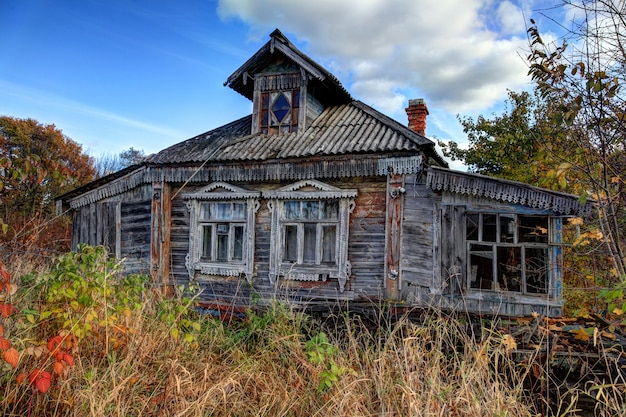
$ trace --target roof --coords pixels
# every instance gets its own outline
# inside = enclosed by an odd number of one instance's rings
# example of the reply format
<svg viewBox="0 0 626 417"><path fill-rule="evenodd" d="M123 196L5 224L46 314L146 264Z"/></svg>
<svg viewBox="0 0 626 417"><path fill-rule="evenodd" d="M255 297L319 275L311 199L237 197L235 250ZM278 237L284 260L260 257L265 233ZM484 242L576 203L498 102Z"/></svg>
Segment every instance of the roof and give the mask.
<svg viewBox="0 0 626 417"><path fill-rule="evenodd" d="M587 216L592 212L593 199L582 202L579 196L550 190L533 186L520 182L472 173L457 171L439 167L429 167L426 182L427 186L436 191L447 191L455 193L487 198L510 203L523 205L530 207L548 210L567 215L569 214Z"/></svg>
<svg viewBox="0 0 626 417"><path fill-rule="evenodd" d="M252 116L248 116L180 143L174 145L148 158L146 162L150 164L162 164L203 163L211 161L260 161L318 156L322 157L340 155L403 152L416 153L424 150L428 156L435 157L441 165L447 165L434 150L433 142L359 101L326 108L318 118L306 129L297 133L268 135L260 133L250 134L252 120Z"/></svg>
<svg viewBox="0 0 626 417"><path fill-rule="evenodd" d="M267 67L272 62L276 61L276 54L281 54L298 65L301 69L307 73L312 83L316 85L316 96L326 104L333 104L346 103L352 101L350 94L336 77L294 46L277 28L270 35L270 40L239 68L229 76L224 85L232 88L250 100L253 100L254 83L250 78Z"/></svg>

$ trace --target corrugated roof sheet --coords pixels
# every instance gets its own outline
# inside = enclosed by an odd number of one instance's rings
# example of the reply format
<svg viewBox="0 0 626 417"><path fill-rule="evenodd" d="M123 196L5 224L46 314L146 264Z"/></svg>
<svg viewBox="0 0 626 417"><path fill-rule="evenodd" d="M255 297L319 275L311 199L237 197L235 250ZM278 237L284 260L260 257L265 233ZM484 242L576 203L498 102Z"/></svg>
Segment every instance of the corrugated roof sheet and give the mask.
<svg viewBox="0 0 626 417"><path fill-rule="evenodd" d="M326 156L348 154L381 153L403 151L417 151L424 148L431 149L434 145L432 141L414 132L396 121L357 101L351 103L329 107L306 129L297 133L269 135L263 134L251 134L251 115L170 147L148 158L147 163L165 164L180 163L192 163L210 161L258 161L315 156Z"/></svg>

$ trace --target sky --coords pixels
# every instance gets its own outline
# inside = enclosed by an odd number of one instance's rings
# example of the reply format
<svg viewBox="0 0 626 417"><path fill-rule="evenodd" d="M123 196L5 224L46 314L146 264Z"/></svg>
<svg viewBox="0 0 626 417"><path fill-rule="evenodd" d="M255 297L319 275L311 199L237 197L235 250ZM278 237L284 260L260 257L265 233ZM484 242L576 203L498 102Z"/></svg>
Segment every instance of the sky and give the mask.
<svg viewBox="0 0 626 417"><path fill-rule="evenodd" d="M456 116L471 117L501 114L508 90L518 91L531 88L526 58L528 47L526 28L533 17L546 39L556 38L555 24L567 17L567 10L550 7L560 0L240 0L0 0L0 115L34 119L44 124L54 124L92 156L115 155L132 147L148 155L251 113L251 102L223 85L228 77L269 40L269 34L278 27L298 48L338 77L352 96L406 125L405 108L409 99L424 98L429 108L426 137L465 143L467 139Z"/></svg>

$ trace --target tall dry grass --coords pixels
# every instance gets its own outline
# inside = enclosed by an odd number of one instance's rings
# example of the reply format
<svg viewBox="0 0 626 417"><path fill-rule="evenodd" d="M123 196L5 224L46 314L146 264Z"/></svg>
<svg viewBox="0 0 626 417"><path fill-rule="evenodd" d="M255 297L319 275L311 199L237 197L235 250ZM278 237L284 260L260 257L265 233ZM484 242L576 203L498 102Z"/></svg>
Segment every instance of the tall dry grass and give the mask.
<svg viewBox="0 0 626 417"><path fill-rule="evenodd" d="M190 309L175 310L176 303L186 303L189 299L165 298L156 292L146 291L140 307L124 314L110 329L102 328L81 340L74 349L75 364L66 375L55 377L49 391L44 394L36 392L27 382L17 383L16 378L37 360L23 352L16 370L4 365L0 382L0 414L4 416L383 416L538 416L543 411L540 403L526 390L532 367L515 359L506 338L493 329L484 329L481 336L472 335L470 326L455 316L433 311L424 313L419 320L402 317L391 320L383 307L372 307L375 319L341 313L323 320L295 311L278 302L263 311L250 311L243 320L227 323ZM22 352L46 332L40 325L27 323L19 314L5 322L6 334ZM173 328L182 324L182 318L196 324L191 338L174 337ZM34 286L20 290L23 297L42 297L32 278L22 284ZM558 415L580 415L568 404L559 404ZM179 311L176 320L164 320L163 310ZM312 359L314 351L321 352L321 361ZM33 299L16 302L32 305ZM328 339L318 338L323 333Z"/></svg>

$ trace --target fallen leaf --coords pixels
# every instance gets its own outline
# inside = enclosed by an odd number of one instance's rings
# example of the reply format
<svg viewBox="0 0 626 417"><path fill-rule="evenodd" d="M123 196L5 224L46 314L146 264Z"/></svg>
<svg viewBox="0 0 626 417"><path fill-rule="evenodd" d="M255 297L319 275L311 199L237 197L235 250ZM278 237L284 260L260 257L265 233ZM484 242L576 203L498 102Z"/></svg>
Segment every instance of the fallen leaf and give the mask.
<svg viewBox="0 0 626 417"><path fill-rule="evenodd" d="M73 357L69 354L68 353L64 353L63 356L63 361L70 367L74 365L74 361Z"/></svg>
<svg viewBox="0 0 626 417"><path fill-rule="evenodd" d="M0 350L4 350L8 349L12 346L10 341L5 338L1 336L0 337Z"/></svg>
<svg viewBox="0 0 626 417"><path fill-rule="evenodd" d="M591 336L590 332L593 332L593 329L577 328L579 329L570 330L570 332L574 334L576 340L587 341L591 340Z"/></svg>
<svg viewBox="0 0 626 417"><path fill-rule="evenodd" d="M15 310L15 307L10 304L5 303L1 303L3 304L0 304L0 315L5 318L9 317Z"/></svg>
<svg viewBox="0 0 626 417"><path fill-rule="evenodd" d="M8 287L8 291L9 295L13 295L17 292L18 288L17 284L13 283L10 283Z"/></svg>
<svg viewBox="0 0 626 417"><path fill-rule="evenodd" d="M2 277L5 282L9 282L10 278L10 275L6 269L5 269L3 264L1 262L0 265L0 277Z"/></svg>
<svg viewBox="0 0 626 417"><path fill-rule="evenodd" d="M26 372L22 372L16 377L16 381L18 385L22 384L24 380L25 380L27 376Z"/></svg>
<svg viewBox="0 0 626 417"><path fill-rule="evenodd" d="M40 375L41 373L46 372L40 369L36 369L32 371L31 372L29 375L29 382L30 384L34 384L36 380Z"/></svg>
<svg viewBox="0 0 626 417"><path fill-rule="evenodd" d="M57 336L52 337L48 340L47 344L47 348L50 353L53 353L57 347L62 341L63 340L62 336L57 335Z"/></svg>
<svg viewBox="0 0 626 417"><path fill-rule="evenodd" d="M16 368L19 360L19 353L16 349L12 348L10 348L3 352L3 357L6 362L12 366L12 368Z"/></svg>
<svg viewBox="0 0 626 417"><path fill-rule="evenodd" d="M604 338L612 340L616 340L617 338L617 336L613 333L608 332L606 331L602 331L601 333L601 337Z"/></svg>
<svg viewBox="0 0 626 417"><path fill-rule="evenodd" d="M51 375L47 372L43 372L42 376L36 380L35 385L35 386L40 393L46 393L48 390L51 384Z"/></svg>
<svg viewBox="0 0 626 417"><path fill-rule="evenodd" d="M44 393L49 389L51 382L51 373L47 372L40 369L36 369L31 372L29 376L29 383L35 387L39 392Z"/></svg>

